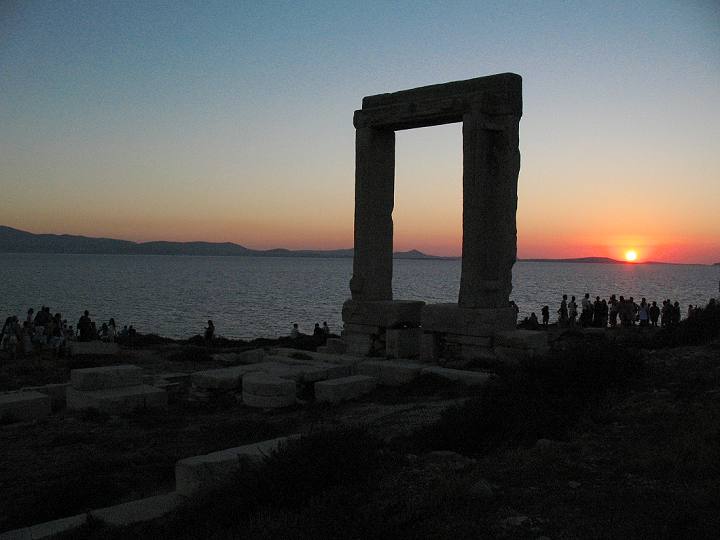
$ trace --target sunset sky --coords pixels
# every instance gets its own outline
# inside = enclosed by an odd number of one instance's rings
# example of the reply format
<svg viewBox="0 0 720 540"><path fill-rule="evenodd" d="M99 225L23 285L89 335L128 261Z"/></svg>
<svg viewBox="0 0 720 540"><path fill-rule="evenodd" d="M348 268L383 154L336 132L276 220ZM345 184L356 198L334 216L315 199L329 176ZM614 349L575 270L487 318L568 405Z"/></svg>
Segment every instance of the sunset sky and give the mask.
<svg viewBox="0 0 720 540"><path fill-rule="evenodd" d="M519 181L518 254L522 258L600 256L620 258L632 247L641 260L708 263L720 261L720 3L715 1L629 2L443 2L340 2L18 1L0 1L0 224L36 232L65 233L130 239L232 241L254 248L286 247L327 249L353 246L354 130L351 119L363 96L503 72L516 72L523 77L524 113L520 126L522 163ZM451 256L460 254L462 199L461 124L445 126L397 132L395 247Z"/></svg>

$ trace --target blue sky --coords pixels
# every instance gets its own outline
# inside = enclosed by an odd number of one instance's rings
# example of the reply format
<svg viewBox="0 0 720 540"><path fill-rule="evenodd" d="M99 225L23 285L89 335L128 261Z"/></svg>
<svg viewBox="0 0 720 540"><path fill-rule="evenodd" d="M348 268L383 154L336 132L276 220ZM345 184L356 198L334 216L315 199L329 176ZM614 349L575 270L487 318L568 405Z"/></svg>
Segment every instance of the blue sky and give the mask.
<svg viewBox="0 0 720 540"><path fill-rule="evenodd" d="M520 256L610 254L630 243L667 259L709 261L720 257L720 166L720 3L704 2L5 2L0 5L0 202L0 223L39 232L63 232L137 239L230 240L254 247L346 247L352 244L354 133L351 116L365 95L503 72L523 75L525 109L521 127L522 166L518 217ZM396 247L457 254L460 241L461 184L460 125L398 133Z"/></svg>

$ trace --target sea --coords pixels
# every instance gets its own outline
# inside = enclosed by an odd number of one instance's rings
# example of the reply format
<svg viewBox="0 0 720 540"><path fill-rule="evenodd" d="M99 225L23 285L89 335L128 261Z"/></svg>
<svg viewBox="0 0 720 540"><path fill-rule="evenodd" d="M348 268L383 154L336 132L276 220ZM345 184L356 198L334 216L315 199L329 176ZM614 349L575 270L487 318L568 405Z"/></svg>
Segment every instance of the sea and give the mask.
<svg viewBox="0 0 720 540"><path fill-rule="evenodd" d="M213 320L218 336L247 339L288 335L293 323L298 323L301 332L311 333L316 322L327 321L332 331L339 333L342 327L341 310L343 302L350 297L349 282L352 272L352 258L336 258L143 255L29 254L0 253L0 315L24 318L28 308L46 305L74 325L86 308L97 325L113 317L119 326L132 325L141 333L153 333L172 338L186 338L202 333L209 319ZM659 301L667 298L680 302L684 316L689 305L706 304L709 298L718 296L720 267L696 265L564 263L520 261L514 265L512 299L519 305L521 319L533 312L539 315L543 305L549 304L552 322L563 293L580 299L585 293L606 298L613 294ZM460 260L422 260L396 259L394 263L393 294L396 299L421 300L430 303L457 302L460 276Z"/></svg>

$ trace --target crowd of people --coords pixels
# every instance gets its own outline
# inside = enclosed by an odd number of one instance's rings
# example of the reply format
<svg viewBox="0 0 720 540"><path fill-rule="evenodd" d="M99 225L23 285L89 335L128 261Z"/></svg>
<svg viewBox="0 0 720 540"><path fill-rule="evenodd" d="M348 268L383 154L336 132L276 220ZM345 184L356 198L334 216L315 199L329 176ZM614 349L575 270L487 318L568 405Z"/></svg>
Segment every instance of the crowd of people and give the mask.
<svg viewBox="0 0 720 540"><path fill-rule="evenodd" d="M579 306L574 295L568 301L568 295L564 294L557 312L558 316L557 321L558 326L565 328L579 327L612 328L619 326L627 328L637 325L642 328L647 327L665 327L677 325L681 319L681 308L679 302L668 299L662 301L660 306L656 301L649 302L643 297L638 304L633 297L626 298L622 296L611 295L609 299L602 299L596 295L594 302L587 292L581 300ZM549 326L550 310L549 305L544 305L541 310L541 321L533 312L523 325L532 329ZM689 305L686 317L691 317L699 307Z"/></svg>
<svg viewBox="0 0 720 540"><path fill-rule="evenodd" d="M98 329L96 322L90 318L90 314L86 309L74 328L60 313L51 314L49 306L43 306L36 314L33 308L28 309L25 319L21 322L17 316L10 316L6 318L0 336L0 350L12 353L28 354L37 348L50 347L56 354L61 352L72 341L89 341L98 340L112 342L125 336L132 337L136 332L132 325L124 326L122 330L118 331L114 318L110 318L108 322L103 322Z"/></svg>
<svg viewBox="0 0 720 540"><path fill-rule="evenodd" d="M327 337L330 333L330 329L326 321L324 321L321 328L319 323L315 323L312 335L318 338ZM292 328L290 333L290 337L294 339L300 337L305 334L299 331L299 327L297 323L293 323Z"/></svg>

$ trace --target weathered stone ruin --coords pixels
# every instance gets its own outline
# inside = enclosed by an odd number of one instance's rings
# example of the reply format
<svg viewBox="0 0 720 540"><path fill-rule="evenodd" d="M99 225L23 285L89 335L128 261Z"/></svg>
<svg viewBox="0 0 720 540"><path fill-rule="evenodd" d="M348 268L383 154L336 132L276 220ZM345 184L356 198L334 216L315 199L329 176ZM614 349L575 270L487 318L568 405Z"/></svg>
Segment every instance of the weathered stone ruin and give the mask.
<svg viewBox="0 0 720 540"><path fill-rule="evenodd" d="M436 360L442 357L478 357L493 350L495 334L516 328L516 312L508 303L512 285L512 269L516 256L516 227L517 185L520 163L518 143L520 118L522 114L522 80L519 75L507 73L362 98L362 109L355 111L356 149L355 234L353 274L350 282L351 298L343 305L344 337L348 353L363 355L376 352L398 358L420 357L425 360ZM458 303L427 305L423 302L395 300L392 292L395 131L451 123L463 123L463 219L462 270Z"/></svg>

